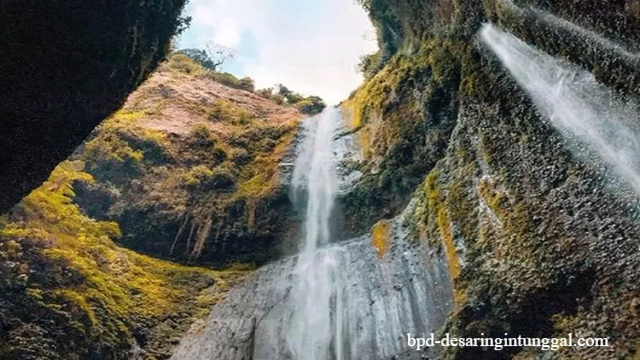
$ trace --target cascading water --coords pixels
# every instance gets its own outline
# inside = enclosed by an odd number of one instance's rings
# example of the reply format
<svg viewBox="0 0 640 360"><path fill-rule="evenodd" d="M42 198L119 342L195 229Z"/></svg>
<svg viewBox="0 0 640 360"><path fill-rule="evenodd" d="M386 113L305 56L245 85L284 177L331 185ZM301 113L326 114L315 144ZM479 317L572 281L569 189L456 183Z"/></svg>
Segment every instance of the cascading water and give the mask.
<svg viewBox="0 0 640 360"><path fill-rule="evenodd" d="M551 124L571 140L576 140L574 146L578 155L593 152L612 168L640 195L640 163L637 156L640 151L640 146L637 126L640 122L638 116L638 104L630 100L625 100L603 85L599 84L592 74L546 54L527 44L510 34L500 31L492 25L486 24L481 31L481 38L493 51L519 84L529 95L540 111L550 120Z"/></svg>
<svg viewBox="0 0 640 360"><path fill-rule="evenodd" d="M307 151L297 159L292 184L296 192L306 192L306 209L305 234L294 273L295 278L291 293L294 310L291 317L286 338L292 358L297 359L321 360L331 358L342 359L340 338L341 328L340 310L341 301L336 301L340 296L341 283L336 266L335 251L318 252L318 247L329 245L331 230L330 220L338 183L336 175L336 159L332 146L332 141L339 123L339 110L331 108L312 120L315 127L309 140L311 152Z"/></svg>
<svg viewBox="0 0 640 360"><path fill-rule="evenodd" d="M392 221L391 246L384 258L379 258L368 236L341 242L332 223L334 201L353 179L341 178L337 172L338 161L350 151L343 148L349 141L336 136L341 126L340 109L331 108L315 118L305 120L303 131L306 137L298 149L292 184L295 202L303 205L305 216L305 232L297 255L264 266L250 279L230 292L226 299L215 306L205 325L196 328L181 341L173 356L174 360L238 360L243 359L266 360L328 360L387 359L402 353L404 359L420 358L420 354L407 348L406 333L427 334L441 326L452 307L452 289L446 262L440 254L408 243L400 218Z"/></svg>

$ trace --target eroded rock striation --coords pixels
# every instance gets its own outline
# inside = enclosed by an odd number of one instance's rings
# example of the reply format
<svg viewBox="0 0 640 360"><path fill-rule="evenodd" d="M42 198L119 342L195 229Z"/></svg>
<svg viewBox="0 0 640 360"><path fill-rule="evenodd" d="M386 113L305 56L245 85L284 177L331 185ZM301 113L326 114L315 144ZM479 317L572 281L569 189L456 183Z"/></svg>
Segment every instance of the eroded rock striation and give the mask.
<svg viewBox="0 0 640 360"><path fill-rule="evenodd" d="M542 337L573 335L610 337L612 348L563 348L556 354L562 358L609 358L634 354L640 330L637 319L638 288L637 223L638 196L633 189L636 185L617 175L615 163L592 152L592 146L555 127L550 114L514 77L477 35L484 23L491 23L566 64L591 72L595 80L615 91L630 110L626 119L631 130L638 124L638 22L636 1L579 2L493 1L363 1L381 35L382 53L376 54L366 82L344 105L353 111L353 123L362 144L366 161L359 166L364 178L350 200L352 225L358 226L362 220L373 222L380 211L393 213L412 197L417 201L412 222L416 241L438 245L448 260L457 305L443 330L464 337L516 335ZM500 352L478 348L447 348L442 357L462 359L540 356L540 349L506 348ZM567 76L564 83L578 80Z"/></svg>

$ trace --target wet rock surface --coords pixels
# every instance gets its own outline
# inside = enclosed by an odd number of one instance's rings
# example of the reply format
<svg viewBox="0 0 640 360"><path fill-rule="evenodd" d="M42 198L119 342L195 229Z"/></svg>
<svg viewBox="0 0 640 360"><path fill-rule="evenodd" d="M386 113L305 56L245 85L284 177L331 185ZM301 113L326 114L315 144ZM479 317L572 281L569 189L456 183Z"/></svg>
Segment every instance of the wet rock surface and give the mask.
<svg viewBox="0 0 640 360"><path fill-rule="evenodd" d="M339 261L338 267L342 270L341 286L344 291L344 321L346 331L343 335L345 352L343 359L389 359L397 355L402 359L420 359L420 354L406 348L406 333L419 334L430 333L442 325L447 314L452 309L451 289L445 262L440 256L428 255L425 249L409 245L400 237L383 258L379 259L368 238L364 237L317 251L320 257L332 255ZM173 359L211 359L228 360L251 359L292 359L286 337L286 329L293 314L289 296L293 281L296 258L292 257L265 266L242 285L232 290L226 299L215 307L206 323L192 330L183 340L174 354Z"/></svg>
<svg viewBox="0 0 640 360"><path fill-rule="evenodd" d="M441 331L465 337L515 335L543 337L574 335L607 337L615 344L608 348L563 348L551 355L539 349L510 348L499 352L480 348L448 348L439 356L446 359L553 358L610 358L635 356L640 330L634 299L638 298L638 197L633 184L616 175L616 165L594 153L592 144L581 142L555 128L549 117L558 115L539 108L492 52L478 40L477 33L488 21L553 57L589 71L595 80L627 99L622 103L632 108L628 127L636 132L640 111L634 101L638 101L638 21L635 2L515 1L403 1L393 2L366 2L382 36L383 59L375 73L356 93L350 103L372 149L366 160L373 165L394 159L393 150L405 146L410 130L432 139L443 135L434 118L454 124L438 144L438 150L434 167L425 169L427 177L418 189L411 227L420 239L444 251L453 280L457 308ZM426 112L416 112L419 103L438 110L445 107L431 94L452 93L458 106L452 108L453 116L431 116ZM389 201L377 205L379 214L393 206ZM392 187L402 180L387 176L387 186ZM591 98L584 108L607 100ZM629 141L622 139L610 145L621 146ZM611 101L612 111L620 111L620 107ZM628 165L637 166L636 155ZM606 113L598 118L612 119Z"/></svg>

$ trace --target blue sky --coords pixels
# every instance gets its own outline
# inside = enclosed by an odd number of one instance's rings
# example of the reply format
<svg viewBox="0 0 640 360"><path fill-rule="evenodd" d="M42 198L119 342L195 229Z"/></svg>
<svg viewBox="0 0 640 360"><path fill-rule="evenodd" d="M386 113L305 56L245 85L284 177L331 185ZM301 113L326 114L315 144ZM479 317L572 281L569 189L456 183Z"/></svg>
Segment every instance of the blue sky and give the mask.
<svg viewBox="0 0 640 360"><path fill-rule="evenodd" d="M195 47L202 48L211 42L233 48L238 55L236 59L225 65L223 69L238 76L252 76L259 88L269 87L281 82L293 90L310 95L320 95L330 103L336 103L346 98L363 80L356 70L360 56L376 51L375 33L364 11L352 0L190 0L185 12L194 18L190 28L179 39L179 48Z"/></svg>

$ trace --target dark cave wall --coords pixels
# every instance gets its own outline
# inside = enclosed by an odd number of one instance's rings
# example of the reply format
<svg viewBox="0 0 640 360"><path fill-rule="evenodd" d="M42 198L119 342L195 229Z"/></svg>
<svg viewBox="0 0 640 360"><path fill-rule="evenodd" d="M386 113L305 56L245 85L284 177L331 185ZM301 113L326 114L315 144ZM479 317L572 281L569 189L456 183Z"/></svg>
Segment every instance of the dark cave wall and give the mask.
<svg viewBox="0 0 640 360"><path fill-rule="evenodd" d="M0 214L7 211L34 188L42 183L57 164L68 157L97 124L121 106L128 94L140 84L164 56L169 40L186 21L178 18L186 0L115 1L111 0L85 1L1 0L0 5L0 42L3 46L0 56L0 88L3 96L0 108Z"/></svg>

